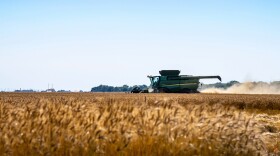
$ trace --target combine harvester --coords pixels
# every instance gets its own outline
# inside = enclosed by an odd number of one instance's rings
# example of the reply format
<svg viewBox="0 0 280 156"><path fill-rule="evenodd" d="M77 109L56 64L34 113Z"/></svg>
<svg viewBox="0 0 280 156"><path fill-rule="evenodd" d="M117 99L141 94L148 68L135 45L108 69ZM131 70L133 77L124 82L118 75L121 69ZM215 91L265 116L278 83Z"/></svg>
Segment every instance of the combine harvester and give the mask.
<svg viewBox="0 0 280 156"><path fill-rule="evenodd" d="M182 75L178 75L180 74L180 70L161 70L160 72L159 70L160 76L148 76L151 82L149 88L142 90L138 87L133 88L131 92L132 93L199 93L198 88L200 83L199 80L202 79L207 79L216 78L220 80L221 82L221 77L219 76L202 76Z"/></svg>

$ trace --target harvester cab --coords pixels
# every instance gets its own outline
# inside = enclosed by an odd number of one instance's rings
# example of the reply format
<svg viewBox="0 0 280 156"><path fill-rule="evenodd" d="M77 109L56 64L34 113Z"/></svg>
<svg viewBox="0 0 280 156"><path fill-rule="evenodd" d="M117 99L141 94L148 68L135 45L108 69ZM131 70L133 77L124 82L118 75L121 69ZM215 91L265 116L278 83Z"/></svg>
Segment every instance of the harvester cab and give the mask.
<svg viewBox="0 0 280 156"><path fill-rule="evenodd" d="M160 78L159 76L148 76L148 78L149 78L151 82L151 86L155 87L158 86Z"/></svg>

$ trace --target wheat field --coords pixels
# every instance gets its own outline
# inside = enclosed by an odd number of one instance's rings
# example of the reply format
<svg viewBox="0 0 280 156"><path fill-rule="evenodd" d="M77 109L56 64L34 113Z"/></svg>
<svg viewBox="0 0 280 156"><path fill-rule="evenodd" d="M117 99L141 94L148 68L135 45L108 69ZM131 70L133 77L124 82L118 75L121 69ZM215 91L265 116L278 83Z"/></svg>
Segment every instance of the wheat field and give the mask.
<svg viewBox="0 0 280 156"><path fill-rule="evenodd" d="M280 95L241 95L219 94L136 94L114 93L0 93L0 155L279 155L280 143Z"/></svg>

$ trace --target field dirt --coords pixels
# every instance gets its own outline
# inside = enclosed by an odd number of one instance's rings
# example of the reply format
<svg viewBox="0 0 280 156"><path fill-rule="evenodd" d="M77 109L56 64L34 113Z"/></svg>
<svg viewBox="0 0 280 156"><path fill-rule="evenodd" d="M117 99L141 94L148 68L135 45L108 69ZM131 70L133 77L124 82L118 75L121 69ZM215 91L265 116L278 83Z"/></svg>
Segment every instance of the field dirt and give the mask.
<svg viewBox="0 0 280 156"><path fill-rule="evenodd" d="M280 95L210 94L138 94L116 93L0 93L0 155L269 155L279 155L280 145Z"/></svg>

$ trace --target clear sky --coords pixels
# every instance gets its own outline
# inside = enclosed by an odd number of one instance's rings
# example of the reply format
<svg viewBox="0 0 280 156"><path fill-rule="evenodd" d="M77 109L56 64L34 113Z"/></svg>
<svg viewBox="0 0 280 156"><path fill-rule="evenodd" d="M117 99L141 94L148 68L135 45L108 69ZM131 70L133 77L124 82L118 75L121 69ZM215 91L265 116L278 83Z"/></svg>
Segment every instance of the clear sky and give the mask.
<svg viewBox="0 0 280 156"><path fill-rule="evenodd" d="M280 1L274 0L194 0L190 1L184 0L154 0L128 1L104 0L100 1L86 0L81 1L67 0L50 0L46 1L30 0L0 0L0 90L7 89L46 89L49 83L54 85L54 89L87 90L100 84L105 84L119 86L125 84L131 85L138 84L150 84L147 75L158 75L158 71L162 69L180 69L182 74L201 75L220 75L225 83L230 80L247 81L268 81L280 80Z"/></svg>

